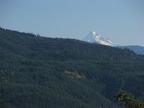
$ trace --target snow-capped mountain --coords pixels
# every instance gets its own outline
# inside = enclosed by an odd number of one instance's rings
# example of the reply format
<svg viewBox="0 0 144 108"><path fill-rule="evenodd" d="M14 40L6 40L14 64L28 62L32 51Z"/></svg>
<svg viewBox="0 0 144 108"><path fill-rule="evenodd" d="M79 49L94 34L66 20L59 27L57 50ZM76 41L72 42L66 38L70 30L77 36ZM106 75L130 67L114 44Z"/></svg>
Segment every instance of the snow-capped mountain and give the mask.
<svg viewBox="0 0 144 108"><path fill-rule="evenodd" d="M110 40L106 38L104 38L100 35L93 31L91 32L82 40L90 43L96 43L109 46L117 46L119 45Z"/></svg>
<svg viewBox="0 0 144 108"><path fill-rule="evenodd" d="M127 48L133 51L137 54L144 55L144 47L140 46L132 45L125 46L121 46L106 38L104 38L100 35L93 31L91 32L82 40L90 43L95 43L104 45L111 46L115 47L115 46L119 48Z"/></svg>

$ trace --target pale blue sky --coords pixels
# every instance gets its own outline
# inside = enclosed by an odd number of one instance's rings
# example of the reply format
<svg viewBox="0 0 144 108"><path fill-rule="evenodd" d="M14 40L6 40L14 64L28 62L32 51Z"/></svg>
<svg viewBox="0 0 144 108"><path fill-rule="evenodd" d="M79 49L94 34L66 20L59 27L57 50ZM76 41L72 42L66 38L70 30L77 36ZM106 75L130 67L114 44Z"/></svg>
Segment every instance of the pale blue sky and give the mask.
<svg viewBox="0 0 144 108"><path fill-rule="evenodd" d="M106 38L108 38L121 45L139 45L144 46L144 0L0 0L0 26L4 28L37 34L39 33L40 35L49 37L72 38L81 39L85 37L89 32L94 31Z"/></svg>

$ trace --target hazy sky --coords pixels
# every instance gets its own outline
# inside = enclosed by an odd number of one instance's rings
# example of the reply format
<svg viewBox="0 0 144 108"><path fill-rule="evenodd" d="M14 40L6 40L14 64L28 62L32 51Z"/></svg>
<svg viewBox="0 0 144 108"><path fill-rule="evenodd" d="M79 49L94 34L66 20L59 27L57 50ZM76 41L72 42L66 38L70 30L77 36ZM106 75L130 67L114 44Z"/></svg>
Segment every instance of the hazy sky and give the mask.
<svg viewBox="0 0 144 108"><path fill-rule="evenodd" d="M40 35L50 37L72 38L81 39L85 37L89 32L94 31L106 38L108 38L121 45L140 45L144 46L144 0L0 0L0 26L4 28L37 34L39 33Z"/></svg>

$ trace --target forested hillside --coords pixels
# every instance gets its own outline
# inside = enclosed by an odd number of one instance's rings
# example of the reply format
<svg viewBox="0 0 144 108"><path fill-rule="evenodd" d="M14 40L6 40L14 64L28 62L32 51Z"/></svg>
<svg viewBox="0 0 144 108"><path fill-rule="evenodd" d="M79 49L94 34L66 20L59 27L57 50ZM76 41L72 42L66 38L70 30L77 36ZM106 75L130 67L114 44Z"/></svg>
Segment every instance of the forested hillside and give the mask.
<svg viewBox="0 0 144 108"><path fill-rule="evenodd" d="M144 56L135 54L135 53L128 49L124 49L116 48L94 44L87 43L82 41L71 39L50 38L42 37L38 35L31 34L8 30L0 28L0 108L101 108L118 108L119 103L116 103L114 96L117 93L122 89L134 94L137 99L144 101Z"/></svg>

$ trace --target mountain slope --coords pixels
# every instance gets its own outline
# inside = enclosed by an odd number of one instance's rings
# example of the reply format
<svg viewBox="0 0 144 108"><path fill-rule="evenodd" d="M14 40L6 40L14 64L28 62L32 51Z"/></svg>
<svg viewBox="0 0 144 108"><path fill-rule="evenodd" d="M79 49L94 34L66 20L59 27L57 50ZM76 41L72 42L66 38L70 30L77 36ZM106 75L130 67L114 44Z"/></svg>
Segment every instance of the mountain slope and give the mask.
<svg viewBox="0 0 144 108"><path fill-rule="evenodd" d="M38 36L32 34L16 32L16 31L7 30L0 28L0 107L3 108L20 108L18 107L24 108L31 107L40 108L44 107L55 108L94 108L98 107L109 108L118 108L114 100L114 95L121 89L127 90L132 93L138 98L143 100L144 96L143 94L144 86L144 72L143 74L144 66L144 56L139 56L132 52L132 50L115 48L101 45L93 44L81 41L69 39L50 38L46 38Z"/></svg>
<svg viewBox="0 0 144 108"><path fill-rule="evenodd" d="M137 46L131 45L129 46L124 46L124 48L128 48L132 50L136 53L139 54L144 55L144 47L140 46Z"/></svg>
<svg viewBox="0 0 144 108"><path fill-rule="evenodd" d="M96 43L109 46L117 46L117 44L112 41L108 39L103 38L102 36L93 31L94 32L90 32L83 40L84 41L92 43Z"/></svg>

